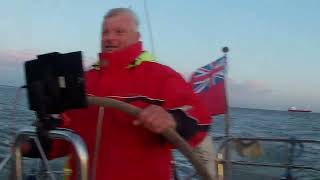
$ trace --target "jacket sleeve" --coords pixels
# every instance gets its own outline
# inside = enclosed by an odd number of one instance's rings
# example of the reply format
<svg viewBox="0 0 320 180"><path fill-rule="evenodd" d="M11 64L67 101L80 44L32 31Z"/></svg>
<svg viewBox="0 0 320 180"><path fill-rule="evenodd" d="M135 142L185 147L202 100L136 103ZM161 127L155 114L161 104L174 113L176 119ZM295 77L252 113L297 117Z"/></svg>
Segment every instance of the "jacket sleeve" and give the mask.
<svg viewBox="0 0 320 180"><path fill-rule="evenodd" d="M207 109L200 100L194 93L191 86L177 73L175 73L165 80L162 86L162 95L165 101L163 105L174 117L177 123L177 132L191 144L189 145L195 146L200 143L207 134L209 130L211 122L212 121Z"/></svg>

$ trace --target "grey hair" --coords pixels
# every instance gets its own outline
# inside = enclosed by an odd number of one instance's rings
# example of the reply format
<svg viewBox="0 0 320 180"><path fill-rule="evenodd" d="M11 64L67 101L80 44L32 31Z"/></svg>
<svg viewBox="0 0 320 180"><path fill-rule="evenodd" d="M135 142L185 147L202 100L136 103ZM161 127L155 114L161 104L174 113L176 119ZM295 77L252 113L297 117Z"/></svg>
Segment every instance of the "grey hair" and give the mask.
<svg viewBox="0 0 320 180"><path fill-rule="evenodd" d="M109 10L104 17L104 21L108 18L109 18L122 14L127 14L131 17L133 18L134 22L135 26L136 24L136 29L138 32L139 20L135 12L129 8L114 8L110 10Z"/></svg>

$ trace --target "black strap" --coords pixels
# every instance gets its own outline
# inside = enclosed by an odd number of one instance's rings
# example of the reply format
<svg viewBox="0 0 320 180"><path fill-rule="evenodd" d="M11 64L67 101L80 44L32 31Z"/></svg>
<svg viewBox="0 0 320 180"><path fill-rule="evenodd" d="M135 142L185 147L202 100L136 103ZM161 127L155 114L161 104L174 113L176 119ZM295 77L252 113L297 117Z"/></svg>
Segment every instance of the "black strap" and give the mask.
<svg viewBox="0 0 320 180"><path fill-rule="evenodd" d="M208 132L210 128L210 125L198 125L198 129L197 127L198 131L203 132Z"/></svg>

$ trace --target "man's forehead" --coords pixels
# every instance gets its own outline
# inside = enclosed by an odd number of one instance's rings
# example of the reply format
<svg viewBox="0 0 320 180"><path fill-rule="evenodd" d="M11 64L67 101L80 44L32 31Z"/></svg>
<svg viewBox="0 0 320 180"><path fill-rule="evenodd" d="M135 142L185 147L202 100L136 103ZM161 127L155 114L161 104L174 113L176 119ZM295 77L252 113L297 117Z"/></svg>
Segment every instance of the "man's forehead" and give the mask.
<svg viewBox="0 0 320 180"><path fill-rule="evenodd" d="M115 15L110 17L105 17L104 19L104 23L112 22L117 21L121 21L134 22L134 18L130 15L126 13L122 13L122 14Z"/></svg>
<svg viewBox="0 0 320 180"><path fill-rule="evenodd" d="M105 17L103 24L103 29L105 29L111 27L119 27L129 29L133 29L133 30L137 28L133 17L127 14L118 14L120 15L116 15L109 17Z"/></svg>

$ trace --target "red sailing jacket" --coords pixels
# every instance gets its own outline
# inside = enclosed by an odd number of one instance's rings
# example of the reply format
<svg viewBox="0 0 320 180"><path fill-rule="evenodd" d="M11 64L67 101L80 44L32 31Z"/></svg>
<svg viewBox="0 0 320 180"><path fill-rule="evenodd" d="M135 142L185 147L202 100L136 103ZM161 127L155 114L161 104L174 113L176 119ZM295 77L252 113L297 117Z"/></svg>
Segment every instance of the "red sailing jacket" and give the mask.
<svg viewBox="0 0 320 180"><path fill-rule="evenodd" d="M185 82L183 78L176 72L168 67L155 62L149 53L142 51L142 44L140 42L118 52L110 53L100 54L100 67L89 70L85 75L87 93L92 96L107 97L115 98L132 104L141 108L143 108L150 104L160 105L169 111L174 116L177 121L177 131L194 146L201 141L206 134L211 120L208 113L193 93L191 86ZM82 137L87 146L89 154L89 179L92 179L93 170L95 170L97 180L123 180L128 179L147 180L151 179L156 180L167 180L171 178L171 148L161 135L155 134L140 126L134 126L132 122L134 118L118 110L106 108L101 108L94 106L90 106L89 108L69 111L63 115L65 121L63 126L73 130ZM70 147L64 149L65 144L54 140L52 153L48 154L51 158L61 156L71 152ZM103 122L100 127L102 131L98 145L95 144L97 137L96 133L98 118L103 118ZM72 171L72 179L76 179L75 155L71 155L70 163ZM96 155L96 162L94 163L94 155Z"/></svg>

